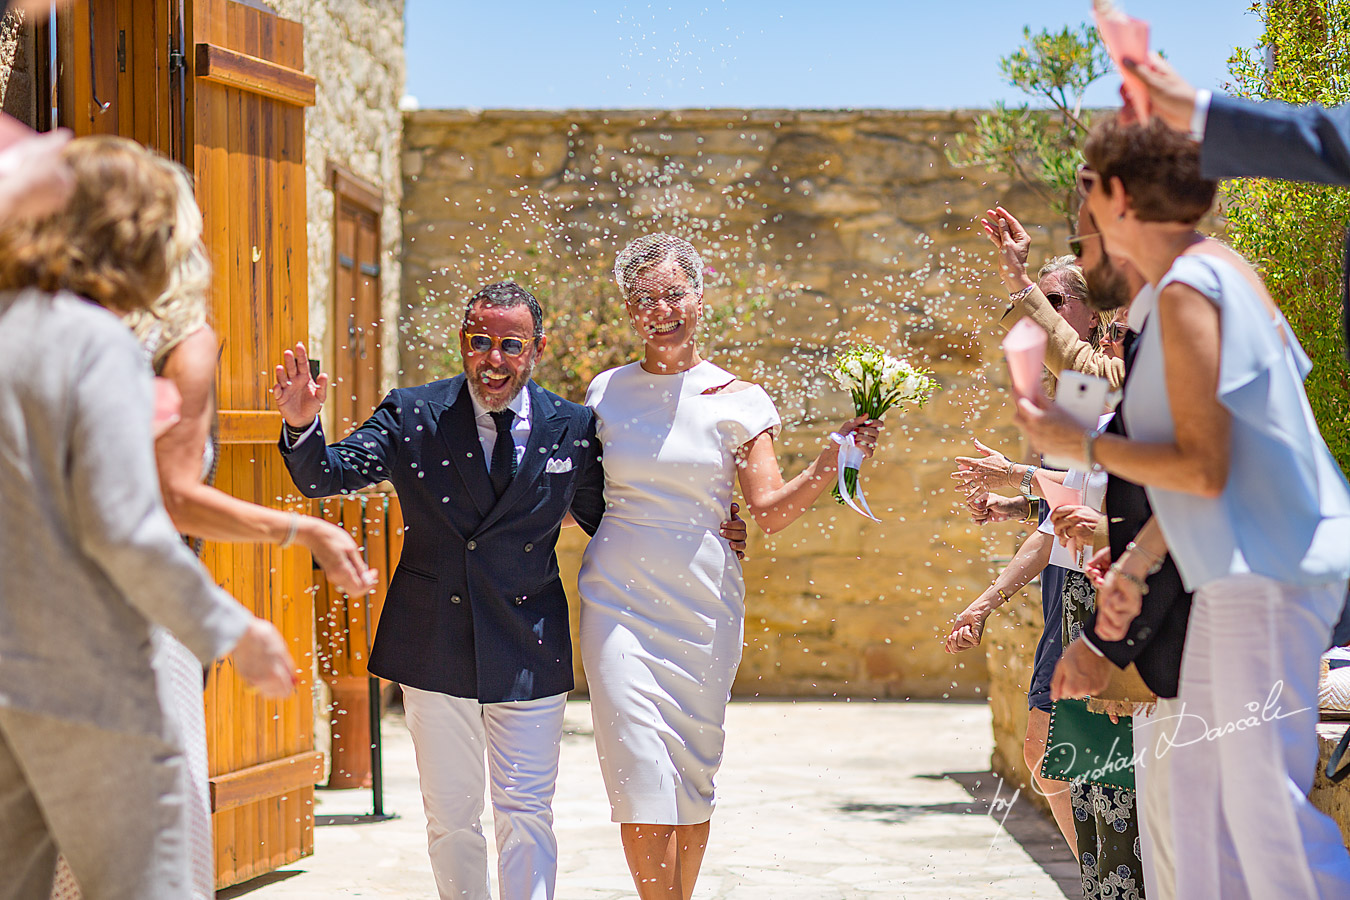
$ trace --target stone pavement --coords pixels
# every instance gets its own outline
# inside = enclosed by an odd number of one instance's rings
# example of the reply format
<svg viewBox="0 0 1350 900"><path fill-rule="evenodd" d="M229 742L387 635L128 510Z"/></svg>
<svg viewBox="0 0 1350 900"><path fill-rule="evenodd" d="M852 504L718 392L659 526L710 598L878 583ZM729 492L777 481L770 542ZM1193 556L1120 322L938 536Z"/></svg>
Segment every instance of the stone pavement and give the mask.
<svg viewBox="0 0 1350 900"><path fill-rule="evenodd" d="M1052 898L1080 896L1076 866L1051 822L1023 798L1015 799L987 769L992 743L989 711L984 703L832 702L807 700L732 703L728 715L728 744L718 784L719 802L695 900L786 900ZM401 715L385 716L385 807L400 817L386 822L351 822L370 809L370 791L318 791L316 853L280 871L218 894L219 899L278 900L285 898L436 898L425 847L425 828L410 741ZM568 703L555 810L560 859L557 900L607 900L634 897L596 762L588 703Z"/></svg>

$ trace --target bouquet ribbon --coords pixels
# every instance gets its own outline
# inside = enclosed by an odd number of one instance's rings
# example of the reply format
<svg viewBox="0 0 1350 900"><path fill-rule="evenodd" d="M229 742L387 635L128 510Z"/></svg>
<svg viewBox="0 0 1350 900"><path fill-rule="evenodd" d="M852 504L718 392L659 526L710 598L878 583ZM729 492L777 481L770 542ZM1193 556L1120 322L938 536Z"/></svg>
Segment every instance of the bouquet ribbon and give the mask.
<svg viewBox="0 0 1350 900"><path fill-rule="evenodd" d="M872 514L863 494L860 481L854 477L857 484L856 503L846 476L847 471L858 472L865 457L861 449L857 447L853 432L845 435L833 431L829 438L841 447L838 454L837 477L837 489L840 497L846 505L858 513L876 522L881 521Z"/></svg>

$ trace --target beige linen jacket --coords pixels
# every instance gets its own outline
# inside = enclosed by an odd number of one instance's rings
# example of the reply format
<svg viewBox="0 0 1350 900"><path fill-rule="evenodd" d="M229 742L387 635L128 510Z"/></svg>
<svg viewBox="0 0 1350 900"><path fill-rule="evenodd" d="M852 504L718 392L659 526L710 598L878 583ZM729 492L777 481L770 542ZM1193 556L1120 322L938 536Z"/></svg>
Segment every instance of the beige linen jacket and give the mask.
<svg viewBox="0 0 1350 900"><path fill-rule="evenodd" d="M204 663L232 650L252 617L214 583L178 536L161 502L151 435L151 377L144 355L123 323L112 314L73 295L28 291L0 294L0 705L116 731L155 735L163 731L150 659L152 623L166 627Z"/></svg>
<svg viewBox="0 0 1350 900"><path fill-rule="evenodd" d="M1117 391L1122 388L1125 378L1124 361L1110 358L1104 351L1094 348L1087 342L1080 339L1077 333L1054 309L1039 287L1034 287L1027 295L1007 308L998 322L1006 331L1023 318L1029 318L1048 333L1045 364L1057 378L1064 369L1104 378L1109 382L1111 390Z"/></svg>

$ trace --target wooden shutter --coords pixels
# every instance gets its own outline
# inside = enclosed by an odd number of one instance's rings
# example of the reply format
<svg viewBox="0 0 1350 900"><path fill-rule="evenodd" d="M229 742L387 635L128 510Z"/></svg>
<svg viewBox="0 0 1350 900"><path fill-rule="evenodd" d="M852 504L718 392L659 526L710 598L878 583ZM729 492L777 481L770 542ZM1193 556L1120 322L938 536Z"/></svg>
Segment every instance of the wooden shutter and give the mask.
<svg viewBox="0 0 1350 900"><path fill-rule="evenodd" d="M335 330L330 343L334 432L344 435L365 420L379 403L381 375L379 347L382 342L380 220L383 198L378 189L336 164L329 163L329 181L334 194L333 326Z"/></svg>
<svg viewBox="0 0 1350 900"><path fill-rule="evenodd" d="M213 314L223 342L218 391L222 452L216 485L235 496L273 507L287 497L289 506L303 509L275 447L281 424L270 397L271 372L285 348L308 338L308 315L304 106L314 103L314 80L304 73L302 25L232 0L194 0L190 5L191 46L184 51L191 76L187 112L199 200L204 212L207 245L214 264ZM313 748L311 560L303 549L240 544L207 546L206 561L226 590L280 627L302 672L296 695L283 702L264 701L242 684L228 663L217 664L209 679L207 699L218 887L250 879L313 852L313 784L321 778L321 756Z"/></svg>

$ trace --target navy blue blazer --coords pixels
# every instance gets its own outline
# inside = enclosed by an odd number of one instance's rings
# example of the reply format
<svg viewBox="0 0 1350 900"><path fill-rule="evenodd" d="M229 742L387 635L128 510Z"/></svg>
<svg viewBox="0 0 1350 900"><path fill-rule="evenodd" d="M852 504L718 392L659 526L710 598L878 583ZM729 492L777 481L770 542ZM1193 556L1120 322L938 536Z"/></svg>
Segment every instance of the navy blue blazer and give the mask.
<svg viewBox="0 0 1350 900"><path fill-rule="evenodd" d="M293 481L307 498L346 493L386 479L395 486L405 522L404 547L388 591L369 662L370 672L407 686L487 702L536 699L567 692L574 686L567 600L559 575L555 547L563 518L569 511L588 534L593 534L604 511L603 476L594 413L528 382L532 430L518 472L499 501L491 486L464 375L455 378L392 391L367 421L340 442L327 445L320 431L288 449L283 439L279 445Z"/></svg>
<svg viewBox="0 0 1350 900"><path fill-rule="evenodd" d="M1202 174L1207 178L1262 177L1336 185L1350 184L1350 105L1328 109L1315 105L1297 107L1278 102L1257 102L1215 93L1211 99L1201 151Z"/></svg>

